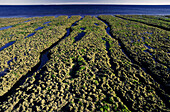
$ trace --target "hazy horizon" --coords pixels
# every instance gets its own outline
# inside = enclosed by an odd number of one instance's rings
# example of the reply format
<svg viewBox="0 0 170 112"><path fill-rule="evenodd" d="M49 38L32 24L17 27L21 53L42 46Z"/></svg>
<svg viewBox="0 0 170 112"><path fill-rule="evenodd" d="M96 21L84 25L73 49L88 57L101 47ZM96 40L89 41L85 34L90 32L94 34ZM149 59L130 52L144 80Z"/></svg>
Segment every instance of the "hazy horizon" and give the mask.
<svg viewBox="0 0 170 112"><path fill-rule="evenodd" d="M66 5L79 4L77 5L82 4L101 4L108 5L106 4L111 5L109 4L118 5L170 5L170 1L168 0L153 0L155 1L151 0L152 1L144 0L137 0L139 1L133 0L105 0L103 3L103 0L80 0L82 1L78 0L47 0L49 1L45 0L17 0L0 0L0 5Z"/></svg>
<svg viewBox="0 0 170 112"><path fill-rule="evenodd" d="M16 3L18 4L14 3L9 4L7 3L0 3L0 5L170 5L170 3Z"/></svg>

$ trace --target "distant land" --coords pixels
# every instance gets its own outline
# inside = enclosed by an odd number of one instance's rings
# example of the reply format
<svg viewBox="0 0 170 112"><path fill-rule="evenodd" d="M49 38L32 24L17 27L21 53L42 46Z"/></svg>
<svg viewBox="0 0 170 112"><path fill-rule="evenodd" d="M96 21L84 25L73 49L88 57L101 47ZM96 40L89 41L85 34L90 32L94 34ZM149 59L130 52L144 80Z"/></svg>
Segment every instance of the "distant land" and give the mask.
<svg viewBox="0 0 170 112"><path fill-rule="evenodd" d="M73 3L9 3L11 4L7 3L0 3L0 5L170 5L170 3L88 3L84 2L84 3L75 2Z"/></svg>

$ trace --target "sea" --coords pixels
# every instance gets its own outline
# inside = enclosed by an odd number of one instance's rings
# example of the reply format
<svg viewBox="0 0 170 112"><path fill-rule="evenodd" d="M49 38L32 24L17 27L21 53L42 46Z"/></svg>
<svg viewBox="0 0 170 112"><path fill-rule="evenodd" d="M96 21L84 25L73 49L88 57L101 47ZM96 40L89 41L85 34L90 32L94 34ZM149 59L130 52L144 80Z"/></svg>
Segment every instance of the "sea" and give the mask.
<svg viewBox="0 0 170 112"><path fill-rule="evenodd" d="M80 16L89 15L95 15L93 16L101 15L114 15L118 14L125 15L170 15L170 5L17 5L13 6L5 5L0 5L0 15L1 19L3 17L26 17L45 16L50 16L69 15L67 16L76 15L82 15Z"/></svg>

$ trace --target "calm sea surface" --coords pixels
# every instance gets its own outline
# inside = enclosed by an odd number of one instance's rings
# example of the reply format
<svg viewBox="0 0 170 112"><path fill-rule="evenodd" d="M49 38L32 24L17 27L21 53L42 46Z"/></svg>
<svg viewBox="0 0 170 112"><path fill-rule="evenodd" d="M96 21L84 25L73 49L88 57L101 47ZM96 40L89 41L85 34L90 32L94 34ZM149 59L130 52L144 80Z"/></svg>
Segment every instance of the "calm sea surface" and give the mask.
<svg viewBox="0 0 170 112"><path fill-rule="evenodd" d="M49 16L68 15L94 15L107 14L111 15L118 14L126 14L151 15L170 15L170 5L57 5L36 5L33 6L29 5L31 6L0 6L0 17L23 17L42 16Z"/></svg>

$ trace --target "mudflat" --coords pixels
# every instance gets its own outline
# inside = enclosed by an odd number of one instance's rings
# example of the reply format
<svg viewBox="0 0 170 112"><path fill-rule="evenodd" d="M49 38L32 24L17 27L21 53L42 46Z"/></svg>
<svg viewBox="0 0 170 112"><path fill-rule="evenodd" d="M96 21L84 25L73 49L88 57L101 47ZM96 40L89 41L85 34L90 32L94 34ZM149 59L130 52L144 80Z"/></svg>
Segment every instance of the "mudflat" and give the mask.
<svg viewBox="0 0 170 112"><path fill-rule="evenodd" d="M52 16L25 18L1 18L0 25L0 111L58 111L62 112L71 111L84 111L119 112L151 111L166 112L170 111L170 56L170 20L169 16L132 15L118 15L82 16L76 15L71 17L65 16L60 16L56 17Z"/></svg>

